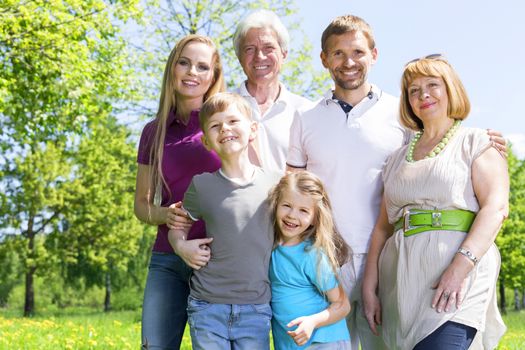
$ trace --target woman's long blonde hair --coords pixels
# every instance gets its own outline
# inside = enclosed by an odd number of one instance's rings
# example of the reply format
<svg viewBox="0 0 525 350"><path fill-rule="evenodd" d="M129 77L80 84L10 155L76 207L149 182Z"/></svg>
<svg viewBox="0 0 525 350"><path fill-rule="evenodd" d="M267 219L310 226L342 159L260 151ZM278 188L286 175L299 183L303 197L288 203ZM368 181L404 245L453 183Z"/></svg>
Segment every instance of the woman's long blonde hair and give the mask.
<svg viewBox="0 0 525 350"><path fill-rule="evenodd" d="M162 185L171 193L166 183L162 170L162 163L167 124L168 117L171 111L175 111L176 105L176 95L174 77L174 72L175 66L180 57L183 50L189 43L195 42L204 43L214 50L212 63L213 73L213 81L203 98L203 102L211 96L219 92L225 91L225 87L222 66L217 48L211 39L208 37L196 34L190 34L181 39L172 50L170 54L164 70L161 92L158 111L156 115L156 128L150 151L150 183L157 194Z"/></svg>
<svg viewBox="0 0 525 350"><path fill-rule="evenodd" d="M311 239L313 247L318 249L325 254L336 276L338 268L348 261L349 247L337 230L332 213L332 208L327 193L321 180L315 175L307 171L299 171L290 173L281 178L279 182L271 191L269 197L272 221L274 226L275 238L274 246L278 245L283 237L276 219L276 215L277 209L285 190L295 190L301 194L309 197L313 199L315 203L315 210L313 224L301 234L301 240Z"/></svg>

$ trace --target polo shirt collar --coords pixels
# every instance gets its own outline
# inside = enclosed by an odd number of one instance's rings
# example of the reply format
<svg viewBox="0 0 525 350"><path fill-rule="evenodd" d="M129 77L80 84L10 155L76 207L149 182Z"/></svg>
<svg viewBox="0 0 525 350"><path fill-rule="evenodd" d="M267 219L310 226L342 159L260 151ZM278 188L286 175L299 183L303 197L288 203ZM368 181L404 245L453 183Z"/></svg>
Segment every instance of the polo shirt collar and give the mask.
<svg viewBox="0 0 525 350"><path fill-rule="evenodd" d="M279 82L280 90L279 96L275 102L275 104L280 103L284 103L286 104L288 100L289 102L289 97L291 94L281 82ZM247 80L243 82L242 82L240 86L238 91L241 96L250 98L254 98L249 92L247 89Z"/></svg>
<svg viewBox="0 0 525 350"><path fill-rule="evenodd" d="M178 119L175 110L171 110L168 116L167 121L167 126L178 125L185 126ZM197 126L199 123L199 109L197 109L191 111L189 120L187 126L188 127L192 127L196 124Z"/></svg>
<svg viewBox="0 0 525 350"><path fill-rule="evenodd" d="M372 84L371 84L371 89L367 95L358 104L369 99L369 100L373 100L374 102L378 101L382 93L381 89L379 89L376 85ZM332 102L338 103L338 101L335 97L334 93L335 91L334 89L330 89L323 97L327 105L329 101L334 101ZM354 107L356 106L351 106Z"/></svg>

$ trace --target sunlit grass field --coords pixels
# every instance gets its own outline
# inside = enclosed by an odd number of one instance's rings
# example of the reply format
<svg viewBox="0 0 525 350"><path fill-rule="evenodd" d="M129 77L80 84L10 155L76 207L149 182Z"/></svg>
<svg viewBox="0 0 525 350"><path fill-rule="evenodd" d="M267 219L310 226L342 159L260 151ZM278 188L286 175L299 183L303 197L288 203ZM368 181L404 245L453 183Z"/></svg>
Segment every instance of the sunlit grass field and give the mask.
<svg viewBox="0 0 525 350"><path fill-rule="evenodd" d="M73 350L102 349L138 349L140 345L140 311L127 311L104 313L86 309L75 309L62 311L48 312L28 319L21 317L18 312L0 310L0 350L7 350L42 350L69 349ZM508 330L498 348L500 350L520 350L525 349L525 311L519 312L509 312L504 318ZM191 350L191 345L187 330L182 350Z"/></svg>

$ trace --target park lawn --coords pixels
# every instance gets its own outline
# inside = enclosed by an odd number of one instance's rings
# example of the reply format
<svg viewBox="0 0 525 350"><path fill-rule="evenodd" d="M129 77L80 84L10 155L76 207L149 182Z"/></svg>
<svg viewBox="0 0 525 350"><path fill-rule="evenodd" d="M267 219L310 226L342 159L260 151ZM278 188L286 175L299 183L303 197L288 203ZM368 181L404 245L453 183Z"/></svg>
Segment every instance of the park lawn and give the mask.
<svg viewBox="0 0 525 350"><path fill-rule="evenodd" d="M87 309L75 309L40 315L27 319L9 312L0 311L0 350L30 350L37 349L41 350L62 349L82 350L95 349L137 349L140 341L140 312L134 311L126 311L103 313ZM525 311L519 312L509 312L504 318L508 329L497 350L517 350L525 349ZM182 350L191 350L188 330L186 330Z"/></svg>

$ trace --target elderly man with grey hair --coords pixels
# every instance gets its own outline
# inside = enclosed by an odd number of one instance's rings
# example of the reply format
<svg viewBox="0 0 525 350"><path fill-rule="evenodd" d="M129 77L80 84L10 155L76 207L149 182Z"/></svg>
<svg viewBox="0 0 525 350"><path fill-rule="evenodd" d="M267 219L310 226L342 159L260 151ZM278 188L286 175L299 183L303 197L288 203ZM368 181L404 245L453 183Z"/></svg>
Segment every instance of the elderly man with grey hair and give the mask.
<svg viewBox="0 0 525 350"><path fill-rule="evenodd" d="M292 93L278 80L282 65L288 54L289 33L275 13L267 10L258 10L250 14L238 24L233 40L236 54L247 78L236 91L248 101L252 107L253 119L259 123L259 130L250 155L252 162L266 169L285 171L289 139L289 130L296 112L299 108L312 104L308 99Z"/></svg>

